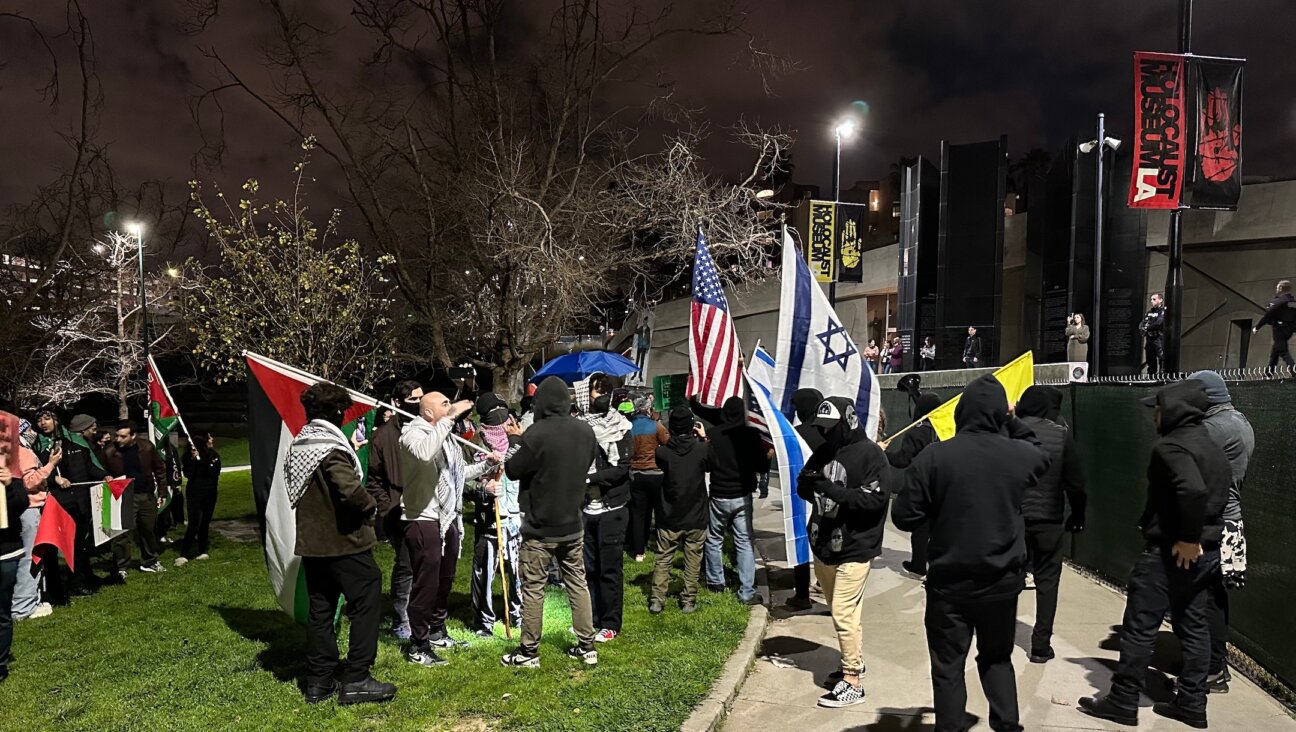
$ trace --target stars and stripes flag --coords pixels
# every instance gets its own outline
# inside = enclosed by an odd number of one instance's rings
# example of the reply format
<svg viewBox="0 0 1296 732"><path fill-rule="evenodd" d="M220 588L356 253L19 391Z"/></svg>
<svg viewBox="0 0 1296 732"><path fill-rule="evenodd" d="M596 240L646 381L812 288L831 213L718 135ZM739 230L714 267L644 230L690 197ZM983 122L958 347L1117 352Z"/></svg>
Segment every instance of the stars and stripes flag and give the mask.
<svg viewBox="0 0 1296 732"><path fill-rule="evenodd" d="M742 391L742 378L739 365L741 351L720 278L708 250L705 236L699 227L693 272L689 348L690 371L686 394L706 407L721 407L727 398L740 395Z"/></svg>

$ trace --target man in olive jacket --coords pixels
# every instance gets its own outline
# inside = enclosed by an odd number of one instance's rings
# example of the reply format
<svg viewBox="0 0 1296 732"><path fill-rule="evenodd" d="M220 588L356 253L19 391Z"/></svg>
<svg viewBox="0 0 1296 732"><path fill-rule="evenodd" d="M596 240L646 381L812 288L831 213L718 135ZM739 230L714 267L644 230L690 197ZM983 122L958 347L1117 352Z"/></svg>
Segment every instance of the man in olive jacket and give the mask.
<svg viewBox="0 0 1296 732"><path fill-rule="evenodd" d="M308 703L322 702L337 692L339 703L382 702L394 698L396 686L376 681L369 673L376 658L381 606L382 574L371 553L377 539L373 528L377 502L363 487L361 466L349 439L341 431L344 415L353 402L344 388L321 382L308 388L300 397L309 421L289 447L284 473L289 498L296 512L296 554L301 555L309 602L307 637L305 697ZM346 661L339 661L334 619L340 597L345 597L350 627L349 650Z"/></svg>

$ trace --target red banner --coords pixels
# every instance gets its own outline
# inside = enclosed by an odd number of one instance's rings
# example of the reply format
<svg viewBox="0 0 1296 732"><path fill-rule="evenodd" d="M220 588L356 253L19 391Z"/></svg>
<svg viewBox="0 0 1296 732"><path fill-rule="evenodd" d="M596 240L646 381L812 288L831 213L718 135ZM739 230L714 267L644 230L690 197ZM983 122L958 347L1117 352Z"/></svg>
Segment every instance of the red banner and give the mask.
<svg viewBox="0 0 1296 732"><path fill-rule="evenodd" d="M1135 133L1134 166L1129 195L1129 206L1133 208L1156 209L1174 209L1179 207L1183 184L1185 161L1185 89L1184 56L1173 54L1136 52L1134 56L1135 78Z"/></svg>

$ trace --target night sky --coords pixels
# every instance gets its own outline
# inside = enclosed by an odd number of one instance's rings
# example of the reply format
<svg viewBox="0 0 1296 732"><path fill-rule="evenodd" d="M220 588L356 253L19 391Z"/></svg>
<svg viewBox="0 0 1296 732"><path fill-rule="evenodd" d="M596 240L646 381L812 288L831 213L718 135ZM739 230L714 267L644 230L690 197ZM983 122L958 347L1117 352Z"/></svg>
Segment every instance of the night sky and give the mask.
<svg viewBox="0 0 1296 732"><path fill-rule="evenodd" d="M1013 155L1039 145L1054 150L1074 131L1092 128L1095 112L1106 111L1110 134L1129 139L1132 113L1131 53L1136 50L1175 51L1176 0L855 0L746 0L751 30L802 68L775 80L769 96L742 56L745 39L686 39L660 48L642 77L615 90L616 99L641 103L660 79L675 79L677 100L704 110L718 128L741 117L794 131L795 180L828 187L832 152L831 125L845 110L868 108L861 134L845 151L843 181L883 177L900 155L937 154L941 138L966 142L1007 134ZM194 175L190 164L199 145L188 107L193 93L212 80L211 65L199 48L216 47L256 78L263 27L254 0L223 0L221 20L200 36L179 33L183 3L170 0L85 3L95 33L105 105L100 132L123 182L163 178L180 185ZM1247 57L1243 131L1244 175L1296 176L1296 61L1291 57L1296 30L1296 3L1291 0L1196 0L1194 48L1197 53ZM59 132L69 128L77 94L68 43L62 42L64 104L52 113L37 95L46 63L32 37L10 21L0 25L0 116L6 121L0 140L0 205L21 201L71 159ZM226 177L280 177L300 150L283 125L250 103L228 103ZM736 175L748 161L718 139L705 150L716 172ZM6 5L54 27L62 16L62 2L23 0ZM347 1L317 1L339 26L351 26ZM338 35L338 58L364 53L349 29Z"/></svg>

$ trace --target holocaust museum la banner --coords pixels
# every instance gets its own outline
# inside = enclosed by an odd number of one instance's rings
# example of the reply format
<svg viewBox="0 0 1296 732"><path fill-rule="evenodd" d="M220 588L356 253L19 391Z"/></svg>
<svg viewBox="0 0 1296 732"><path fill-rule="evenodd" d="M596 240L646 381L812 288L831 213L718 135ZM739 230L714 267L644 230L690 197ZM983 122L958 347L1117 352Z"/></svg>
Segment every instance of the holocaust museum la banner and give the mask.
<svg viewBox="0 0 1296 732"><path fill-rule="evenodd" d="M1175 209L1179 207L1184 175L1185 159L1184 143L1185 139L1185 64L1183 55L1143 52L1136 52L1134 58L1135 73L1134 136L1135 145L1134 170L1130 185L1129 204L1131 208L1158 209Z"/></svg>
<svg viewBox="0 0 1296 732"><path fill-rule="evenodd" d="M836 207L834 202L812 200L809 205L809 233L806 244L806 260L812 274L819 283L833 283L836 272L836 258L834 254L834 244L836 233Z"/></svg>

